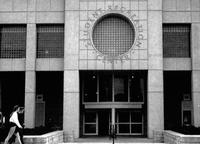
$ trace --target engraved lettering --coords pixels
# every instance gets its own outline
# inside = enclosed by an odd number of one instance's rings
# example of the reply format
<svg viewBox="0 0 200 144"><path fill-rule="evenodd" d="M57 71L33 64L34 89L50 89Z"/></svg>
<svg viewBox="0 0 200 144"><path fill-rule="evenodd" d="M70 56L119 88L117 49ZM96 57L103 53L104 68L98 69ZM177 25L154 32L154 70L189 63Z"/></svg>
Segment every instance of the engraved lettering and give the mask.
<svg viewBox="0 0 200 144"><path fill-rule="evenodd" d="M94 19L88 18L88 21L93 22L96 20Z"/></svg>
<svg viewBox="0 0 200 144"><path fill-rule="evenodd" d="M144 26L140 25L138 27L138 32L143 32L143 27Z"/></svg>
<svg viewBox="0 0 200 144"><path fill-rule="evenodd" d="M101 8L97 9L97 11L101 14L103 12Z"/></svg>
<svg viewBox="0 0 200 144"><path fill-rule="evenodd" d="M93 15L94 18L98 18L99 14L96 10L92 15Z"/></svg>
<svg viewBox="0 0 200 144"><path fill-rule="evenodd" d="M133 22L136 16L136 14L132 14L134 15L131 15L131 19Z"/></svg>
<svg viewBox="0 0 200 144"><path fill-rule="evenodd" d="M87 44L88 46L92 46L92 42L89 40L88 39Z"/></svg>
<svg viewBox="0 0 200 144"><path fill-rule="evenodd" d="M91 25L88 21L85 25L85 28L88 28L86 29L90 28Z"/></svg>
<svg viewBox="0 0 200 144"><path fill-rule="evenodd" d="M144 39L144 35L143 34L139 34L138 37L139 40L143 40Z"/></svg>
<svg viewBox="0 0 200 144"><path fill-rule="evenodd" d="M110 10L112 10L112 6L110 4L108 7L108 10L112 11Z"/></svg>
<svg viewBox="0 0 200 144"><path fill-rule="evenodd" d="M84 36L88 36L89 35L89 31L85 30L84 29L83 34Z"/></svg>
<svg viewBox="0 0 200 144"><path fill-rule="evenodd" d="M122 13L124 13L126 9L125 7L121 7L120 9Z"/></svg>
<svg viewBox="0 0 200 144"><path fill-rule="evenodd" d="M139 49L140 48L142 43L139 41L138 40L136 45Z"/></svg>
<svg viewBox="0 0 200 144"><path fill-rule="evenodd" d="M127 14L129 14L130 17L131 15L131 10L129 10L128 9Z"/></svg>
<svg viewBox="0 0 200 144"><path fill-rule="evenodd" d="M124 59L128 60L128 55L124 55Z"/></svg>
<svg viewBox="0 0 200 144"><path fill-rule="evenodd" d="M117 5L113 8L116 10L118 10L118 5Z"/></svg>
<svg viewBox="0 0 200 144"><path fill-rule="evenodd" d="M90 34L91 30L91 28L96 20L104 14L111 13L115 13L115 12L126 16L130 19L131 23L133 23L135 27L134 28L137 32L137 36L135 40L135 47L136 47L140 48L143 45L141 40L143 40L146 38L143 32L144 32L144 25L143 25L139 23L139 19L137 13L127 9L126 7L118 5L114 5L110 4L111 5L107 5L106 11L100 8L95 11L89 15L87 21L84 26L85 30L83 28L81 35L80 40L83 40L84 42L83 46L84 45L88 48L89 46L89 48L93 47L93 44L92 39ZM106 62L114 64L115 63L118 61L125 62L125 61L130 59L130 57L127 53L119 56L118 57L107 55L101 54L101 52L99 53L95 53L97 54L96 56L97 60L100 60L105 63ZM133 49L128 52L133 53L134 53L134 51ZM113 66L114 68L114 65Z"/></svg>

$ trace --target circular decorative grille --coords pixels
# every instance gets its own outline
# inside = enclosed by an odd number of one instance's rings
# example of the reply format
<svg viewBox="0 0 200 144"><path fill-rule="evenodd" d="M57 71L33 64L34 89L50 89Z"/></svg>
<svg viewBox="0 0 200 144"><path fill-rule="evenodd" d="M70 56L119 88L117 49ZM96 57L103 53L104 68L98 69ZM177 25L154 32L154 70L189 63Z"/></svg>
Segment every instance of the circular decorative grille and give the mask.
<svg viewBox="0 0 200 144"><path fill-rule="evenodd" d="M126 17L119 14L108 14L100 19L95 25L93 29L92 35L93 43L96 49L103 54L110 57L116 57L121 55L129 51L130 50L134 42L135 36L135 30L133 25Z"/></svg>

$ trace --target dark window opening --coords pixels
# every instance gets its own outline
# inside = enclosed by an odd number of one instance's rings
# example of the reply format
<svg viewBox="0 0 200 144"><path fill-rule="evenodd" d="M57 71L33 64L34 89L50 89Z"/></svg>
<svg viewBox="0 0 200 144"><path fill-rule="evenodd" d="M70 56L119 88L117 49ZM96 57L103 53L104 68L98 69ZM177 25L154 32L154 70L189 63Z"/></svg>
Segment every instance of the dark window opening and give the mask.
<svg viewBox="0 0 200 144"><path fill-rule="evenodd" d="M190 57L190 37L191 25L189 24L164 24L163 27L163 51L164 57Z"/></svg>
<svg viewBox="0 0 200 144"><path fill-rule="evenodd" d="M119 102L127 102L128 100L128 75L126 74L120 73L116 73L114 76L114 101Z"/></svg>
<svg viewBox="0 0 200 144"><path fill-rule="evenodd" d="M48 24L47 25L43 24L45 25L37 25L37 58L63 58L64 56L64 25L60 24L56 24L52 25Z"/></svg>
<svg viewBox="0 0 200 144"><path fill-rule="evenodd" d="M112 101L112 73L108 72L109 73L103 72L102 71L99 75L99 101L101 102Z"/></svg>
<svg viewBox="0 0 200 144"><path fill-rule="evenodd" d="M81 81L81 93L83 102L144 102L144 98L146 94L147 86L146 88L147 78L146 72L142 71L129 71L125 72L119 71L112 72L112 71L83 71L80 73Z"/></svg>
<svg viewBox="0 0 200 144"><path fill-rule="evenodd" d="M96 73L91 72L86 75L84 75L84 79L88 79L81 82L83 82L84 96L84 98L83 96L85 102L96 102L97 100L97 86L96 88L97 82L97 77Z"/></svg>
<svg viewBox="0 0 200 144"><path fill-rule="evenodd" d="M0 58L25 58L26 56L26 25L0 25Z"/></svg>
<svg viewBox="0 0 200 144"><path fill-rule="evenodd" d="M144 75L145 74L136 73L132 73L129 78L130 88L130 101L133 102L143 102L144 100L144 98L146 90L146 79Z"/></svg>

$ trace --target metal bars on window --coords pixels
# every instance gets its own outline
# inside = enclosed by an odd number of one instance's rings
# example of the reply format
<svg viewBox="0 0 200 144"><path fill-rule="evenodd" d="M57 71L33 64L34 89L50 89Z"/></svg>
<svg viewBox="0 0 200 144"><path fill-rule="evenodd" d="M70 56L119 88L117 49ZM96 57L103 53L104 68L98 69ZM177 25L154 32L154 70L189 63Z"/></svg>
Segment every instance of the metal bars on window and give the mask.
<svg viewBox="0 0 200 144"><path fill-rule="evenodd" d="M26 25L1 25L0 28L0 58L25 58L26 56Z"/></svg>
<svg viewBox="0 0 200 144"><path fill-rule="evenodd" d="M163 27L163 49L164 57L190 57L190 33L191 29L189 24L164 24Z"/></svg>
<svg viewBox="0 0 200 144"><path fill-rule="evenodd" d="M57 25L38 25L37 28L37 58L63 58L64 56L64 25L60 24L55 24Z"/></svg>

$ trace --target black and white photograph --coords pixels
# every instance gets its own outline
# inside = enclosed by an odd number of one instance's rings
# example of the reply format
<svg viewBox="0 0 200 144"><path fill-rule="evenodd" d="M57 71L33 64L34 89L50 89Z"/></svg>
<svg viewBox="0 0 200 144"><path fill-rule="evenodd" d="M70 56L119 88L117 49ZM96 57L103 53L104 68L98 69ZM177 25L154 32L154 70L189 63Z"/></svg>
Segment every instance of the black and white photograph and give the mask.
<svg viewBox="0 0 200 144"><path fill-rule="evenodd" d="M200 0L0 0L0 144L154 144L200 144Z"/></svg>

